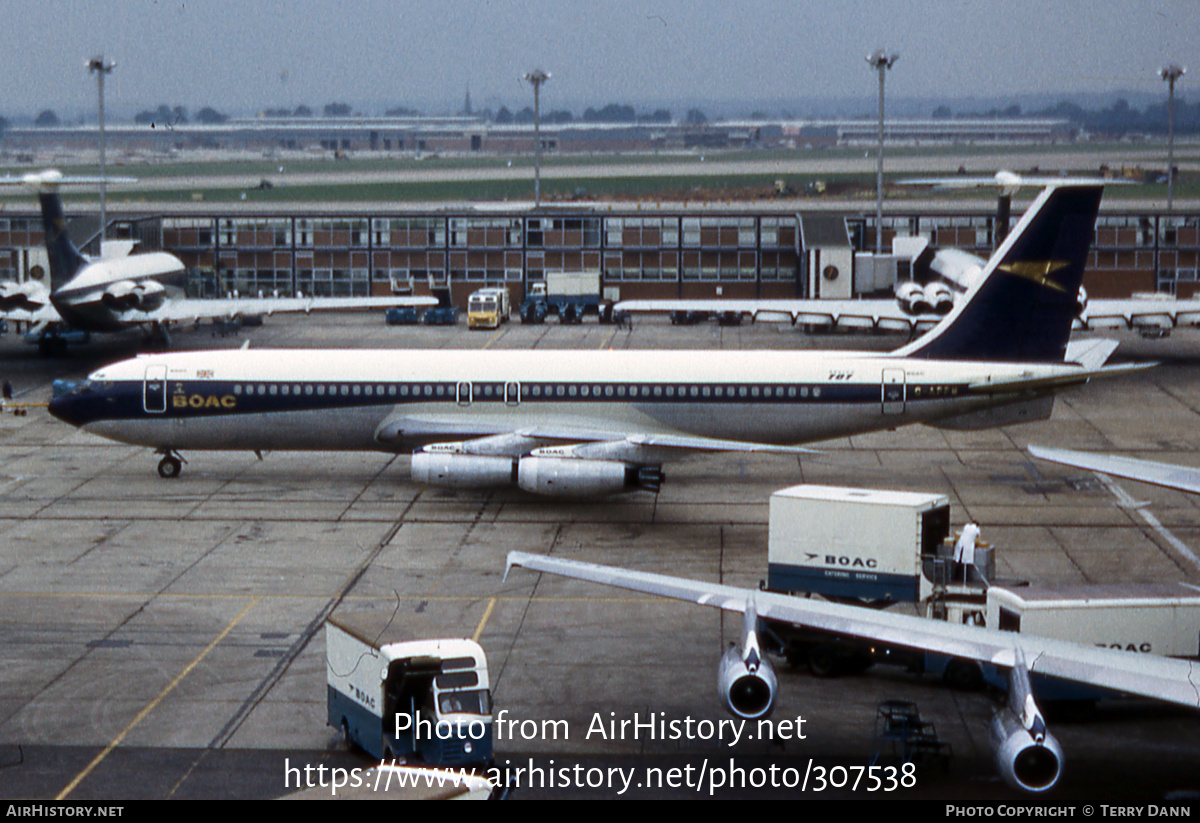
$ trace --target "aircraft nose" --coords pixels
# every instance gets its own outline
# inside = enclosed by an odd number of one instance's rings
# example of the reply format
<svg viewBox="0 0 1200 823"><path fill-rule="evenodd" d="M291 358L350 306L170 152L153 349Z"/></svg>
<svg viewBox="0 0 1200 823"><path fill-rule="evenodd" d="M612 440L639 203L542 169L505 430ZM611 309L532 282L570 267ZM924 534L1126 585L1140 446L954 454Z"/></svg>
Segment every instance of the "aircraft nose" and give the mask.
<svg viewBox="0 0 1200 823"><path fill-rule="evenodd" d="M56 396L48 403L48 410L52 416L77 427L82 425L83 420L79 413L79 405L70 396Z"/></svg>
<svg viewBox="0 0 1200 823"><path fill-rule="evenodd" d="M56 418L77 427L81 427L97 418L97 403L104 402L93 393L78 393L73 392L57 394L51 399L48 405L48 411Z"/></svg>

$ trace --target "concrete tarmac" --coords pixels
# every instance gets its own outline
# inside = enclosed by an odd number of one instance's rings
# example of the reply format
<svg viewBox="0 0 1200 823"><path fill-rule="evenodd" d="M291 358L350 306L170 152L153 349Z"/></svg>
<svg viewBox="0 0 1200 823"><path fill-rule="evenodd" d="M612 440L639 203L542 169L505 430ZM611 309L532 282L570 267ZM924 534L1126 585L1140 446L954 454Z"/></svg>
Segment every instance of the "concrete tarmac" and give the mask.
<svg viewBox="0 0 1200 823"><path fill-rule="evenodd" d="M663 490L580 503L538 499L515 490L453 492L423 487L409 479L407 455L319 453L189 453L180 479L161 481L152 452L83 435L37 408L0 417L0 797L77 801L149 798L267 798L283 796L335 768L364 770L373 764L327 727L323 620L336 609L376 609L410 632L478 638L490 656L500 764L528 770L515 797L798 796L799 788L769 786L809 774L808 796L1021 800L994 776L987 741L987 696L952 692L930 678L882 666L862 676L821 679L779 663L780 691L774 721L805 719L771 738L733 741L715 690L717 660L740 630L740 618L518 569L502 582L506 552L517 549L751 587L766 575L767 499L773 490L802 482L939 492L950 496L954 528L973 520L997 549L1002 577L1068 583L1179 580L1200 583L1200 571L1166 536L1200 549L1200 498L1122 480L1117 483L1162 523L1159 531L1091 473L1033 461L1023 447L1034 443L1200 465L1200 333L1185 330L1158 342L1123 333L1119 357L1163 361L1160 367L1062 394L1049 421L973 433L916 427L822 443L811 458L720 454L669 465ZM176 332L173 348L321 346L444 348L712 349L892 348L897 337L808 336L776 325L674 327L655 319L619 331L611 326L510 326L497 332L386 326L375 313L272 319L238 337L214 338L207 329ZM1200 715L1129 701L1052 724L1069 760L1056 800L1152 802L1200 792ZM857 766L900 766L873 736L878 703L887 699L915 700L951 753L944 767L919 766L912 786L850 788ZM137 338L113 338L62 359L44 360L12 335L0 340L0 378L12 380L19 402L45 402L53 377L77 375L136 350ZM818 792L813 770L830 778Z"/></svg>

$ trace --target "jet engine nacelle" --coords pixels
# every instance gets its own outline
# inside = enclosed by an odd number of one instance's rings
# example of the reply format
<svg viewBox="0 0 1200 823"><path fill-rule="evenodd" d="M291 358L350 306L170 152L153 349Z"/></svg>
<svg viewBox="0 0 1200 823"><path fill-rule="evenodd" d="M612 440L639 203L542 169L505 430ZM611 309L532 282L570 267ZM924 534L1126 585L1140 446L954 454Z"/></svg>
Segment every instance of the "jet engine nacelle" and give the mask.
<svg viewBox="0 0 1200 823"><path fill-rule="evenodd" d="M411 475L414 480L429 485L448 488L491 488L510 485L514 482L515 460L510 456L477 455L454 453L418 451L412 455Z"/></svg>
<svg viewBox="0 0 1200 823"><path fill-rule="evenodd" d="M0 310L8 311L19 310L34 311L45 306L48 301L48 294L46 288L40 283L31 280L23 283L9 282L0 283Z"/></svg>
<svg viewBox="0 0 1200 823"><path fill-rule="evenodd" d="M990 730L990 739L996 766L1001 777L1013 788L1028 792L1042 792L1051 789L1058 781L1064 760L1063 751L1054 737L1047 730L1039 735L1026 730L1020 721L1007 709L996 712Z"/></svg>
<svg viewBox="0 0 1200 823"><path fill-rule="evenodd" d="M777 678L772 665L766 658L759 658L756 665L749 664L744 657L745 650L738 646L731 646L722 658L718 671L718 691L725 708L737 717L750 720L765 718L771 713L777 686Z"/></svg>
<svg viewBox="0 0 1200 823"><path fill-rule="evenodd" d="M763 655L757 636L757 611L752 600L746 603L743 615L743 637L741 645L733 645L727 650L720 663L718 671L718 691L725 708L736 716L748 720L755 720L767 717L773 709L773 702L777 687L777 678L772 665Z"/></svg>
<svg viewBox="0 0 1200 823"><path fill-rule="evenodd" d="M129 281L120 281L107 287L100 298L104 306L116 311L126 311L131 310L152 311L160 307L166 299L166 291L161 283L151 280L137 282Z"/></svg>
<svg viewBox="0 0 1200 823"><path fill-rule="evenodd" d="M954 293L946 284L934 282L926 285L924 290L926 302L931 306L933 312L940 315L947 315L954 307Z"/></svg>
<svg viewBox="0 0 1200 823"><path fill-rule="evenodd" d="M990 738L996 765L1001 777L1013 788L1029 792L1043 792L1052 788L1058 781L1064 759L1062 749L1046 727L1045 721L1033 695L1030 677L1023 650L1018 646L1014 651L1014 661L1007 678L1008 688L1005 705L997 710L990 727Z"/></svg>
<svg viewBox="0 0 1200 823"><path fill-rule="evenodd" d="M927 301L925 290L920 284L909 281L897 286L895 293L897 300L902 310L908 314L917 315L929 313L933 307Z"/></svg>
<svg viewBox="0 0 1200 823"><path fill-rule="evenodd" d="M520 458L517 476L517 485L526 491L537 494L561 497L589 497L616 494L641 488L657 492L663 478L661 469L654 467L642 467L621 461L529 455Z"/></svg>

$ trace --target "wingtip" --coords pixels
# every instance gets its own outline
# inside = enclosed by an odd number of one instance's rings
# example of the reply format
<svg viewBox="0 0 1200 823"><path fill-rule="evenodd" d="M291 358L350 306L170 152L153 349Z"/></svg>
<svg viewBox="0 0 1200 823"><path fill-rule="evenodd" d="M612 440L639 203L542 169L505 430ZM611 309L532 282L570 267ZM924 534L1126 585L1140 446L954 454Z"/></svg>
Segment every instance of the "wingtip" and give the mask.
<svg viewBox="0 0 1200 823"><path fill-rule="evenodd" d="M501 582L506 582L510 570L515 566L522 566L525 560L529 555L523 552L515 551L510 551L506 558L506 565L503 577Z"/></svg>

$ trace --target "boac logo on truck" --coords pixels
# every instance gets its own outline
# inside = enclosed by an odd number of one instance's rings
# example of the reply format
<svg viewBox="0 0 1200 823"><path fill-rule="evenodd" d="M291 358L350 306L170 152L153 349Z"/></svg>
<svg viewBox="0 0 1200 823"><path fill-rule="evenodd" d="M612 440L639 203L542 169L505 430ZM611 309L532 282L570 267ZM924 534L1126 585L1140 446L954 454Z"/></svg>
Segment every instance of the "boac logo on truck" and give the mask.
<svg viewBox="0 0 1200 823"><path fill-rule="evenodd" d="M852 557L841 555L830 555L828 554L824 556L824 564L828 566L834 566L876 569L878 565L878 561L873 558ZM807 559L811 561L820 556L813 553L807 553Z"/></svg>

